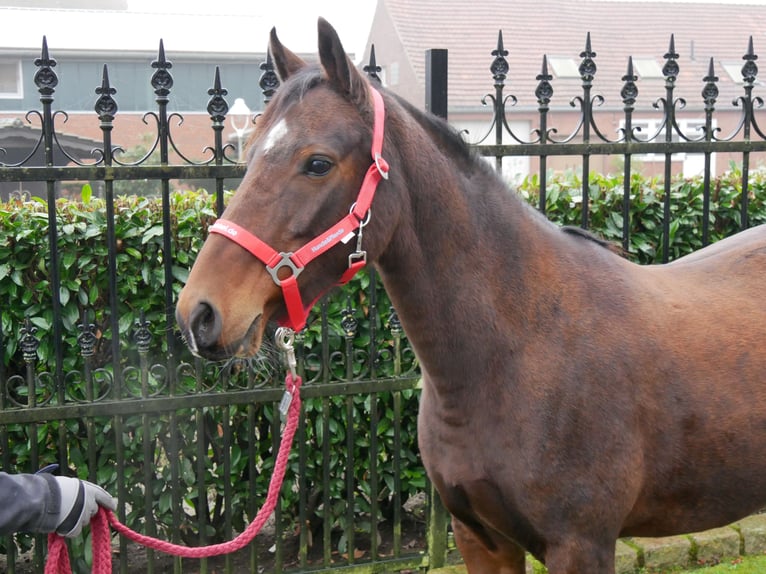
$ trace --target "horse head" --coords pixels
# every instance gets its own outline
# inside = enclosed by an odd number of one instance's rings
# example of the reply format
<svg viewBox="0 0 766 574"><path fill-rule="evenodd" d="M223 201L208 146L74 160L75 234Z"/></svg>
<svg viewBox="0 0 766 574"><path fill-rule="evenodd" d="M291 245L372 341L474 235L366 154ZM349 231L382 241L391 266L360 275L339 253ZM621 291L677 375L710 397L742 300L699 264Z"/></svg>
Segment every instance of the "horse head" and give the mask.
<svg viewBox="0 0 766 574"><path fill-rule="evenodd" d="M283 84L256 123L254 133L248 144L246 175L222 216L213 228L198 256L177 302L176 317L186 341L194 353L212 359L254 354L259 348L267 323L272 319L300 329L313 301L379 254L387 233L390 237L394 210L375 203L389 213L385 227L372 220L370 207L376 184L387 175L387 165L380 154L383 143L383 99L350 62L334 29L326 21L319 19L319 64L309 64L282 45L273 29L269 47Z"/></svg>

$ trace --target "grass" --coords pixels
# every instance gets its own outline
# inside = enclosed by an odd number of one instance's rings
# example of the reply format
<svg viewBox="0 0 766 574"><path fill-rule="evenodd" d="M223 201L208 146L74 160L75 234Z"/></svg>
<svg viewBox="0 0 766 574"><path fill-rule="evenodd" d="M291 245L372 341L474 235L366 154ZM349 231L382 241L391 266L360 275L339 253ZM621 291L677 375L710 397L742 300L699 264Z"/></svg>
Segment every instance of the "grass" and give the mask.
<svg viewBox="0 0 766 574"><path fill-rule="evenodd" d="M725 574L735 572L739 574L762 574L766 572L766 556L745 556L734 559L729 559L718 565L714 566L697 568L689 570L675 570L660 571L650 570L642 571L642 574Z"/></svg>

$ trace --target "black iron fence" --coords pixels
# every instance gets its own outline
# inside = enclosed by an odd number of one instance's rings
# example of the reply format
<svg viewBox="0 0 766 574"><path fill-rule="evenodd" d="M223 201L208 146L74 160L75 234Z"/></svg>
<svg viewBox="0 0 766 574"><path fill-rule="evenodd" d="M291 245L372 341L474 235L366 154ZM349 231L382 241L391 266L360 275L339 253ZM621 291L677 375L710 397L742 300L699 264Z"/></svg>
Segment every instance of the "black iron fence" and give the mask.
<svg viewBox="0 0 766 574"><path fill-rule="evenodd" d="M156 136L144 156L128 161L111 143L119 93L110 85L107 65L93 99L103 141L90 162L69 154L59 141L55 63L44 43L35 78L42 108L27 115L42 128L40 138L24 159L0 164L0 182L43 182L45 193L41 202L20 194L4 204L7 245L0 246L0 287L4 297L0 335L0 458L4 470L28 473L52 461L108 488L120 502L118 517L128 524L176 542L203 544L233 537L253 517L264 496L280 434L281 366L273 355L212 365L192 358L178 339L173 317L175 298L208 225L223 209L227 191L244 173L234 148L223 140L228 95L217 72L209 92L210 141L208 159L194 163L178 148L168 104L173 82L163 48L152 66L157 109L146 116L156 124ZM318 571L373 572L427 569L443 564L448 550L447 517L430 491L416 454L414 416L417 406L419 376L414 355L373 271L354 282L355 288L327 298L315 309L308 328L298 335L299 370L304 377L305 408L280 505L266 534L238 555L193 565L194 571ZM735 130L722 136L714 127L717 80L712 67L703 82L705 111L700 134L693 138L679 128L675 114L680 102L674 91L678 68L672 42L666 57L661 126L648 136L633 128L632 117L637 90L630 61L623 82L624 124L620 136L610 140L598 126L596 109L603 97L592 93L597 61L588 41L580 65L582 94L573 101L579 117L570 133L556 136L550 107L555 85L544 58L536 93L538 123L530 139L512 131L508 119L514 98L505 94L508 65L501 35L491 66L495 91L485 100L492 108L490 133L495 139L476 148L501 168L503 156L535 156L539 163L540 209L545 210L550 157L579 155L582 167L582 226L588 227L591 157L618 154L624 161L623 242L628 243L633 158L652 153L663 157L665 215L663 225L670 225L672 158L677 153L701 153L704 158L704 204L711 210L711 157L716 153L741 154L741 227L748 226L748 185L753 155L766 152L766 141L754 113L763 103L754 92L757 70L751 41L744 58L742 94L734 104L742 115ZM41 571L45 539L21 535L0 540L7 572ZM118 540L115 555L120 572L167 571L168 560ZM175 191L177 180L207 181L210 196L195 194L194 226L184 227L179 214L189 196ZM123 199L114 190L119 181L158 181L158 197ZM56 199L61 181L90 182L74 201ZM267 98L278 82L268 62L264 63L262 83ZM42 222L44 243L32 245L32 230L18 222ZM141 309L137 289L150 290L158 300L152 309ZM79 571L85 571L83 543L71 542ZM447 61L440 54L429 67L436 82ZM29 164L39 149L44 153L43 166ZM173 571L184 572L184 563L170 559ZM373 60L365 69L374 77L380 70ZM444 102L431 101L430 110L446 110ZM43 299L31 295L42 281ZM88 190L99 185L99 199ZM503 145L504 132L515 142ZM54 159L64 153L66 166Z"/></svg>

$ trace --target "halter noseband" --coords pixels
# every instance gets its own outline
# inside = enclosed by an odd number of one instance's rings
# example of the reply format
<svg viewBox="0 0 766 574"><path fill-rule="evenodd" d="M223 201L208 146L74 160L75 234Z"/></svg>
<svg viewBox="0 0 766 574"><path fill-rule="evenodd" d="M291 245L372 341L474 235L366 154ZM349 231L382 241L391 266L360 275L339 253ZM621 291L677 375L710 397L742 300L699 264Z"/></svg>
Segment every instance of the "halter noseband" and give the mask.
<svg viewBox="0 0 766 574"><path fill-rule="evenodd" d="M382 96L375 88L369 87L375 109L371 151L373 162L365 176L356 200L351 206L349 214L334 225L294 252L278 252L246 229L228 220L218 219L209 230L238 244L264 263L275 284L281 287L289 318L284 324L296 331L303 329L311 306L304 307L297 282L297 278L308 263L340 242L347 244L356 234L357 240L356 250L349 255L348 267L339 280L338 285L346 284L366 263L366 251L362 250L362 239L363 229L370 219L370 207L380 179L388 179L389 165L381 155L384 132L385 111ZM279 279L279 271L286 267L291 271L290 277Z"/></svg>

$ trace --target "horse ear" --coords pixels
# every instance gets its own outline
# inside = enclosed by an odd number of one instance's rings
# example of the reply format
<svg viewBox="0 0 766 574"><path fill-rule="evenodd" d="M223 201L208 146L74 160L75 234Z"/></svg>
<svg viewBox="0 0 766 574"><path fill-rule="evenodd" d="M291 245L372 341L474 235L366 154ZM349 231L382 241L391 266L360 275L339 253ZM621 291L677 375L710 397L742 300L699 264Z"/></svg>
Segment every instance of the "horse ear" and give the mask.
<svg viewBox="0 0 766 574"><path fill-rule="evenodd" d="M306 62L282 44L277 35L276 28L272 28L270 35L270 42L269 49L275 65L279 78L283 81L296 72L306 66Z"/></svg>
<svg viewBox="0 0 766 574"><path fill-rule="evenodd" d="M368 93L366 82L346 54L335 29L324 19L320 17L318 22L319 42L319 54L320 62L329 81L344 93L349 95L353 101L362 102L366 100Z"/></svg>

